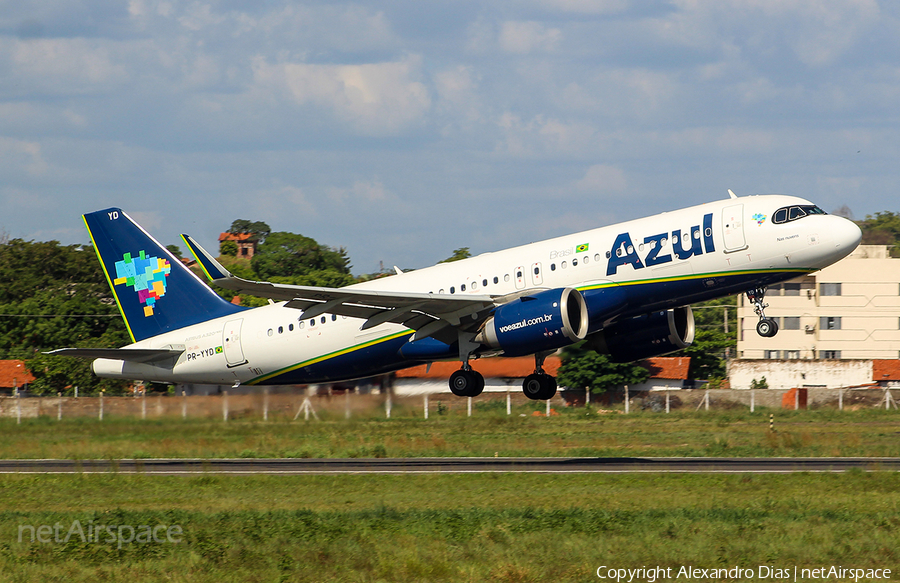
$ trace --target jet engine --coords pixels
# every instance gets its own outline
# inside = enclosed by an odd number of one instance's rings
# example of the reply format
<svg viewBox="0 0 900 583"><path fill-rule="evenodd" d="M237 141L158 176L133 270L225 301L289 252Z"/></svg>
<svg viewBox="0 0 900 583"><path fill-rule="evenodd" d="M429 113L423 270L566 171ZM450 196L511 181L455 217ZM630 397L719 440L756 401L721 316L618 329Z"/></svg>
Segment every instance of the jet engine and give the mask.
<svg viewBox="0 0 900 583"><path fill-rule="evenodd" d="M573 288L557 288L522 297L498 307L474 340L493 349L502 349L506 356L519 356L564 347L585 338L589 327L589 316L586 303L580 292Z"/></svg>
<svg viewBox="0 0 900 583"><path fill-rule="evenodd" d="M687 306L668 310L654 312L616 322L589 337L587 345L599 353L608 354L613 362L628 362L660 355L685 348L693 342L695 331L694 320L691 308Z"/></svg>

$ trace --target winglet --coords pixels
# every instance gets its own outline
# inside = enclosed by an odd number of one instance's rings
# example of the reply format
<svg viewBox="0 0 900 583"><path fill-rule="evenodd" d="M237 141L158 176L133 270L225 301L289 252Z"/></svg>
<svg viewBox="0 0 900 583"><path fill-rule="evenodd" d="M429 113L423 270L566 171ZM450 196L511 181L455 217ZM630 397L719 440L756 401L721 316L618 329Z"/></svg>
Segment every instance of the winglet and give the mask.
<svg viewBox="0 0 900 583"><path fill-rule="evenodd" d="M731 199L735 199L738 198L735 194L731 189L728 189L728 193Z"/></svg>
<svg viewBox="0 0 900 583"><path fill-rule="evenodd" d="M197 261L204 273L210 281L222 280L231 278L232 274L226 269L193 239L189 235L181 234L182 238Z"/></svg>

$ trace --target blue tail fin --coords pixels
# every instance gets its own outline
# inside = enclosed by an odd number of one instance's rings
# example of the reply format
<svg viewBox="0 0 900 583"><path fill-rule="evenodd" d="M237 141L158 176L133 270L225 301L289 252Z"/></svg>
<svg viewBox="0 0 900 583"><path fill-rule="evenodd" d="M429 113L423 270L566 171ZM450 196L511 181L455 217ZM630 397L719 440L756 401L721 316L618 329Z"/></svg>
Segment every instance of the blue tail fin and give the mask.
<svg viewBox="0 0 900 583"><path fill-rule="evenodd" d="M161 245L120 209L111 208L83 215L84 220L106 276L133 341L138 341L166 332L215 318L230 315L242 309L219 297L180 261Z"/></svg>

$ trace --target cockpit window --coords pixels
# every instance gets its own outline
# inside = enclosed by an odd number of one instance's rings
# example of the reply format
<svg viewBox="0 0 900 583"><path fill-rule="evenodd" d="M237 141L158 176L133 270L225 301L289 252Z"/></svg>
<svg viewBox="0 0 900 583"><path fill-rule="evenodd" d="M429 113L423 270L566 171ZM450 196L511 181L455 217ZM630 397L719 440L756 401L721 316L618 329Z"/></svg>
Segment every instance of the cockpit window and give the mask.
<svg viewBox="0 0 900 583"><path fill-rule="evenodd" d="M780 224L797 220L809 215L819 214L823 215L827 213L820 208L814 205L796 205L788 207L783 207L777 210L773 215L772 220L774 224Z"/></svg>

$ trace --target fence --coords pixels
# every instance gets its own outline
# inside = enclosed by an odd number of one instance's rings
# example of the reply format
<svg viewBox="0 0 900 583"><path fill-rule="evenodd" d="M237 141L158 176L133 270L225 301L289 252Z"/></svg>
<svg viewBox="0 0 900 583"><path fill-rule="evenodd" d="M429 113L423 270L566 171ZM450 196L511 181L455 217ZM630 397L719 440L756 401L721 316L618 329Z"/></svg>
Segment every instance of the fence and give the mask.
<svg viewBox="0 0 900 583"><path fill-rule="evenodd" d="M574 403L584 404L584 391L565 391L548 401L534 402L518 391L507 393L486 393L474 398L460 398L448 393L401 397L393 395L367 394L306 395L263 392L237 395L186 396L156 395L129 397L0 397L0 418L93 418L124 417L146 419L169 417L220 419L224 422L236 420L296 420L417 417L426 419L442 415L471 416L487 410L519 415L552 415ZM662 413L677 411L713 411L775 409L822 409L855 410L866 408L897 409L897 404L889 389L873 389L731 390L673 390L630 395L626 405L621 392L591 404L594 408L625 413L644 410Z"/></svg>

